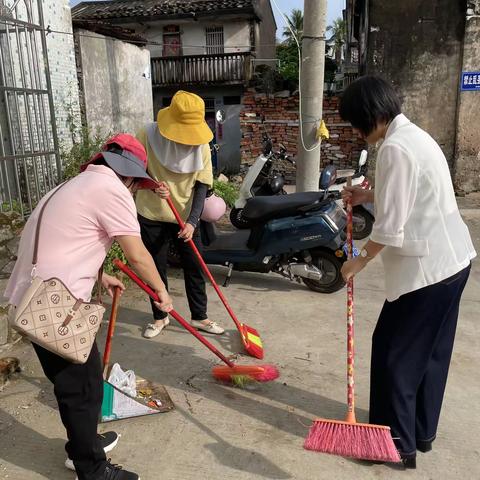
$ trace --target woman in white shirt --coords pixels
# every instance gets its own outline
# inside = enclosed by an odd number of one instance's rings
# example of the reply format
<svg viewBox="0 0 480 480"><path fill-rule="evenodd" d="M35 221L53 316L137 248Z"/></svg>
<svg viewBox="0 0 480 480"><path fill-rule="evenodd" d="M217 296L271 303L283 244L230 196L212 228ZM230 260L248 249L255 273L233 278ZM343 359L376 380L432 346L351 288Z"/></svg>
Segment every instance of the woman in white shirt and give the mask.
<svg viewBox="0 0 480 480"><path fill-rule="evenodd" d="M357 80L345 91L340 103L340 114L366 142L373 145L383 140L378 152L374 192L355 187L344 189L343 198L352 200L353 205L374 201L376 219L370 239L357 257L345 263L341 272L346 280L362 271L372 258L381 253L385 271L386 299L372 338L370 423L388 425L406 468L416 468L416 449L425 452L431 450L436 434L454 340L460 299L470 271L470 261L476 256L468 230L461 217L457 206L447 161L438 144L424 131L412 123L401 113L400 100L391 86L379 77L365 76Z"/></svg>

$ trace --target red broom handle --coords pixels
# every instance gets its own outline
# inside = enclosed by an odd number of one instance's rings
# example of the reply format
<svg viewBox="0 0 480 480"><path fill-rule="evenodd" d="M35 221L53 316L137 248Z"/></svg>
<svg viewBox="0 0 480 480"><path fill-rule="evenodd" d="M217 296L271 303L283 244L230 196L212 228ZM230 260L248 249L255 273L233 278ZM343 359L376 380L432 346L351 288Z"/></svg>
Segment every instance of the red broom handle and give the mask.
<svg viewBox="0 0 480 480"><path fill-rule="evenodd" d="M104 372L104 376L106 376L110 360L111 348L112 340L116 322L119 301L121 289L118 287L114 287L114 291L112 303L111 311L105 345L103 359Z"/></svg>
<svg viewBox="0 0 480 480"><path fill-rule="evenodd" d="M200 264L202 269L210 281L212 285L228 312L234 322L239 330L241 329L241 325L229 304L212 275L208 267L204 261L200 253L193 240L189 240L188 243L194 252ZM185 224L180 216L171 199L172 198L166 198L167 202L173 213L175 217L177 222L182 230L185 228Z"/></svg>
<svg viewBox="0 0 480 480"><path fill-rule="evenodd" d="M347 400L348 408L346 422L356 423L355 412L354 375L354 298L353 277L348 280L347 287ZM352 201L350 200L346 204L347 218L347 239L348 259L353 259L353 220ZM347 186L352 186L352 180L350 176L347 179Z"/></svg>
<svg viewBox="0 0 480 480"><path fill-rule="evenodd" d="M169 314L188 331L193 335L229 367L233 369L235 365L213 345L209 342L190 325L174 310L170 310ZM126 274L141 288L155 301L159 302L159 297L155 291L135 274L131 269L118 259L114 259L114 265Z"/></svg>

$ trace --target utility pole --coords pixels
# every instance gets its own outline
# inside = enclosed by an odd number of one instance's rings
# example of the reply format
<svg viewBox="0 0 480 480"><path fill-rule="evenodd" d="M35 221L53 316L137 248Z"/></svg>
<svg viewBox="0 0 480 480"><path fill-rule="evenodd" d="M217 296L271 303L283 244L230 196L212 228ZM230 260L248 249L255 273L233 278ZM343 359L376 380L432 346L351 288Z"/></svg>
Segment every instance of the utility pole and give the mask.
<svg viewBox="0 0 480 480"><path fill-rule="evenodd" d="M327 6L327 0L304 0L304 18L302 48L301 77L301 110L300 126L303 130L303 146L300 132L299 139L296 184L297 192L312 191L318 191L320 164L320 143L316 136L317 129L320 125L322 117L325 59L325 41Z"/></svg>

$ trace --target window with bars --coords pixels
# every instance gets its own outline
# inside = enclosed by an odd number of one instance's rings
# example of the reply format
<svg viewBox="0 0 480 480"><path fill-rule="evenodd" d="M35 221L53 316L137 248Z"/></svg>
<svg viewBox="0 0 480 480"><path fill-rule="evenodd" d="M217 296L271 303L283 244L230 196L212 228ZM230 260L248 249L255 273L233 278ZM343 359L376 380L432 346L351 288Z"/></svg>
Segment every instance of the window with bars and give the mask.
<svg viewBox="0 0 480 480"><path fill-rule="evenodd" d="M350 59L352 64L358 64L359 62L359 52L358 47L352 47L351 52L351 59Z"/></svg>
<svg viewBox="0 0 480 480"><path fill-rule="evenodd" d="M219 26L215 27L206 27L206 54L219 54L224 53L224 31L223 26Z"/></svg>

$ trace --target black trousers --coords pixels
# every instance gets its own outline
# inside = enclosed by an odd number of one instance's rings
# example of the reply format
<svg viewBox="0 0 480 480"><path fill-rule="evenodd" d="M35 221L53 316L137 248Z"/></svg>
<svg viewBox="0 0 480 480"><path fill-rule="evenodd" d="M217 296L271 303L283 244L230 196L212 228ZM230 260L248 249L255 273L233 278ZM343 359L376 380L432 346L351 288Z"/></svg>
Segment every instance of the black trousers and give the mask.
<svg viewBox="0 0 480 480"><path fill-rule="evenodd" d="M415 456L417 440L430 441L435 439L447 378L456 329L460 300L470 272L470 266L455 275L441 282L404 295L392 302L385 302L373 335L371 366L370 423L390 426L393 438L400 452L406 456Z"/></svg>
<svg viewBox="0 0 480 480"><path fill-rule="evenodd" d="M81 365L71 363L41 347L32 343L46 376L53 384L62 422L66 429L68 440L65 448L69 457L75 465L78 480L97 480L102 479L106 464L106 456L97 436L97 429L103 396L103 381L100 357L96 344L94 344L90 355L86 363Z"/></svg>
<svg viewBox="0 0 480 480"><path fill-rule="evenodd" d="M207 300L205 280L199 263L195 255L190 246L181 239L177 238L180 228L177 224L165 222L156 222L139 216L139 221L141 228L141 234L143 242L153 258L158 271L168 290L167 265L167 258L169 241L173 241L181 258L181 262L184 275L184 282L192 320L204 320L208 318L207 311ZM152 301L152 308L153 316L155 320L163 319L167 317L167 313L157 309ZM202 246L199 232L196 228L193 238L193 240L199 251L202 252Z"/></svg>

